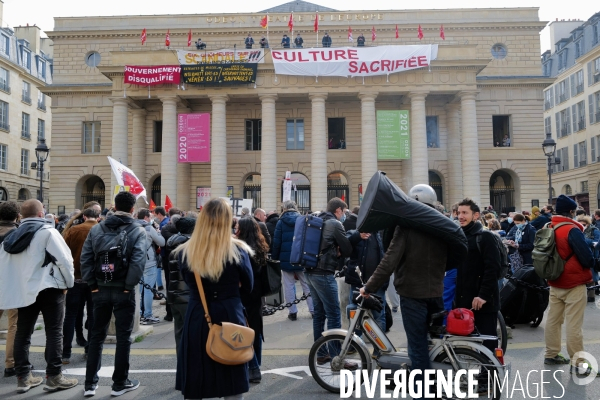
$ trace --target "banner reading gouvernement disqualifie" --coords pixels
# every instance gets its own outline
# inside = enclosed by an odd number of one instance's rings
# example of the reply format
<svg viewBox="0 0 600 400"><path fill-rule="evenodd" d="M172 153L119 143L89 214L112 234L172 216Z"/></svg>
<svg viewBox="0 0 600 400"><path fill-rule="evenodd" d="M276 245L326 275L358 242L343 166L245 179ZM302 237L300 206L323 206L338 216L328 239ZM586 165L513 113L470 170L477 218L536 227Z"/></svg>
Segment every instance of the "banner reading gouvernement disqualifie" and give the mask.
<svg viewBox="0 0 600 400"><path fill-rule="evenodd" d="M207 64L248 63L264 63L264 49L243 49L239 50L235 49L220 49L222 50L208 51L191 51L177 50L178 60L181 65Z"/></svg>
<svg viewBox="0 0 600 400"><path fill-rule="evenodd" d="M383 75L430 66L431 61L437 58L438 45L412 45L398 46L394 45L371 47L356 47L297 49L272 50L271 53L276 74L289 75L314 76L366 76Z"/></svg>
<svg viewBox="0 0 600 400"><path fill-rule="evenodd" d="M377 140L378 160L395 160L410 159L410 133L409 110L377 110Z"/></svg>

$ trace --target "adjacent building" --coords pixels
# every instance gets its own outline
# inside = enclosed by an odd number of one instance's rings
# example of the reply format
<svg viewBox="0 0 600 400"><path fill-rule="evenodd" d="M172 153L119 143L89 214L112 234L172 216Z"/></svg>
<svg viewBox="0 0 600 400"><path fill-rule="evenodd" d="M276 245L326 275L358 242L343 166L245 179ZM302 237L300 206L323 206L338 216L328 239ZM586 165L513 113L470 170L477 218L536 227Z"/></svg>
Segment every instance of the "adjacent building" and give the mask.
<svg viewBox="0 0 600 400"><path fill-rule="evenodd" d="M553 197L563 194L570 196L588 211L600 208L600 25L600 13L597 13L585 22L557 21L550 25L551 29L559 28L564 33L563 25L570 28L562 37L555 35L554 49L542 53L543 73L555 80L553 84L544 91L544 119L545 131L551 134L557 143L556 157L558 162L552 165L553 175Z"/></svg>
<svg viewBox="0 0 600 400"><path fill-rule="evenodd" d="M541 144L544 139L543 113L543 91L553 80L541 74L539 31L547 24L539 20L537 8L355 11L336 11L298 0L268 10L247 14L167 15L55 18L55 31L47 33L54 43L55 81L43 91L52 98L55 131L53 140L51 209L73 209L92 199L110 205L116 183L107 160L108 154L135 170L156 204L163 204L166 194L181 209L196 209L199 189L210 188L211 196L223 196L233 188L234 197L254 198L254 205L270 210L278 208L282 198L282 182L287 170L293 174L293 195L302 210L321 210L332 196L344 197L352 208L361 202L360 190L378 168L407 191L414 184L429 183L436 189L440 201L448 206L467 196L505 211L528 209L546 199L546 166ZM334 48L355 45L360 32L368 38L366 46L428 44L439 44L438 56L429 68L371 77L324 77L275 74L271 50L280 48L282 34L291 35L288 22L293 11L293 36L302 35L305 47L321 47L323 33L328 32ZM195 42L199 37L207 46L206 51L242 48L249 32L257 43L266 33L271 44L258 68L256 83L233 86L162 85L150 87L124 84L124 66L179 65L175 49L187 49L190 28ZM411 125L411 160L377 160L376 112L382 110L409 110ZM181 113L209 113L211 118L211 163L178 163L177 118ZM259 24L268 11L268 31ZM313 30L318 9L319 37ZM141 31L146 31L146 44L140 42ZM348 42L349 26L353 32L354 42ZM419 23L425 38L416 37ZM440 36L440 25L444 25L445 41ZM164 44L169 31L170 47Z"/></svg>
<svg viewBox="0 0 600 400"><path fill-rule="evenodd" d="M36 25L11 29L6 27L0 28L0 202L9 200L21 202L30 198L40 198L40 172L30 166L36 160L35 149L40 138L45 138L47 144L50 148L51 116L50 100L40 89L52 82L52 43L50 39L40 37L41 31ZM45 168L43 179L44 204L48 206L49 168ZM2 19L3 4L0 0L0 19Z"/></svg>

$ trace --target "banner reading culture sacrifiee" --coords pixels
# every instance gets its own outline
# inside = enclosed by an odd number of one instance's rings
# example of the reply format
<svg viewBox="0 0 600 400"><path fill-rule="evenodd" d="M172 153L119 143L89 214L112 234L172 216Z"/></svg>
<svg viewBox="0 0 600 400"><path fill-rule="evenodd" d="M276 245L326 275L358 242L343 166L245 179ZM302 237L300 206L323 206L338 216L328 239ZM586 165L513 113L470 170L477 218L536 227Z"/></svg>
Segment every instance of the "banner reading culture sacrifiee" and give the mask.
<svg viewBox="0 0 600 400"><path fill-rule="evenodd" d="M408 45L398 46L394 45L371 47L353 47L275 50L271 51L276 74L287 75L312 76L368 76L383 75L420 68L428 67L431 61L437 58L438 44L429 45Z"/></svg>

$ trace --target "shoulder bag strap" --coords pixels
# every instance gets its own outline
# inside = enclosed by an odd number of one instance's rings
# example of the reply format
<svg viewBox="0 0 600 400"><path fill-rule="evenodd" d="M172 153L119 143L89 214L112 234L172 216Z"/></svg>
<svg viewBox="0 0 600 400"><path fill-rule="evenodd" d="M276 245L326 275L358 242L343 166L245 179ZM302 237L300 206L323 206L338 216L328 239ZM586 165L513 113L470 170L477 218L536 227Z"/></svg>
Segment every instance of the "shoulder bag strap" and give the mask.
<svg viewBox="0 0 600 400"><path fill-rule="evenodd" d="M194 273L195 279L197 284L201 299L201 301L205 311L205 317L207 321L209 328L213 327L212 326L211 318L209 314L208 308L203 287L201 280L201 279L198 273Z"/></svg>

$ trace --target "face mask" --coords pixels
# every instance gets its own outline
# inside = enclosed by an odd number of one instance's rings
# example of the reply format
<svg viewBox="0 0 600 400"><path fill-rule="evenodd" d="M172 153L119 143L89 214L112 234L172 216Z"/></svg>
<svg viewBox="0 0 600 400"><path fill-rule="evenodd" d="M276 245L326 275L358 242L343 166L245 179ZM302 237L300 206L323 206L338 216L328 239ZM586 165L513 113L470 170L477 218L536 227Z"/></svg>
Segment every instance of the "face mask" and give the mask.
<svg viewBox="0 0 600 400"><path fill-rule="evenodd" d="M341 223L345 222L346 218L346 214L345 213L343 214L342 215L340 219L340 222L343 222Z"/></svg>
<svg viewBox="0 0 600 400"><path fill-rule="evenodd" d="M518 229L522 231L523 229L524 231L525 225L526 224L519 224L521 225L517 225Z"/></svg>
<svg viewBox="0 0 600 400"><path fill-rule="evenodd" d="M508 216L507 220L509 223L510 224L514 223L513 222L513 218L509 217Z"/></svg>

